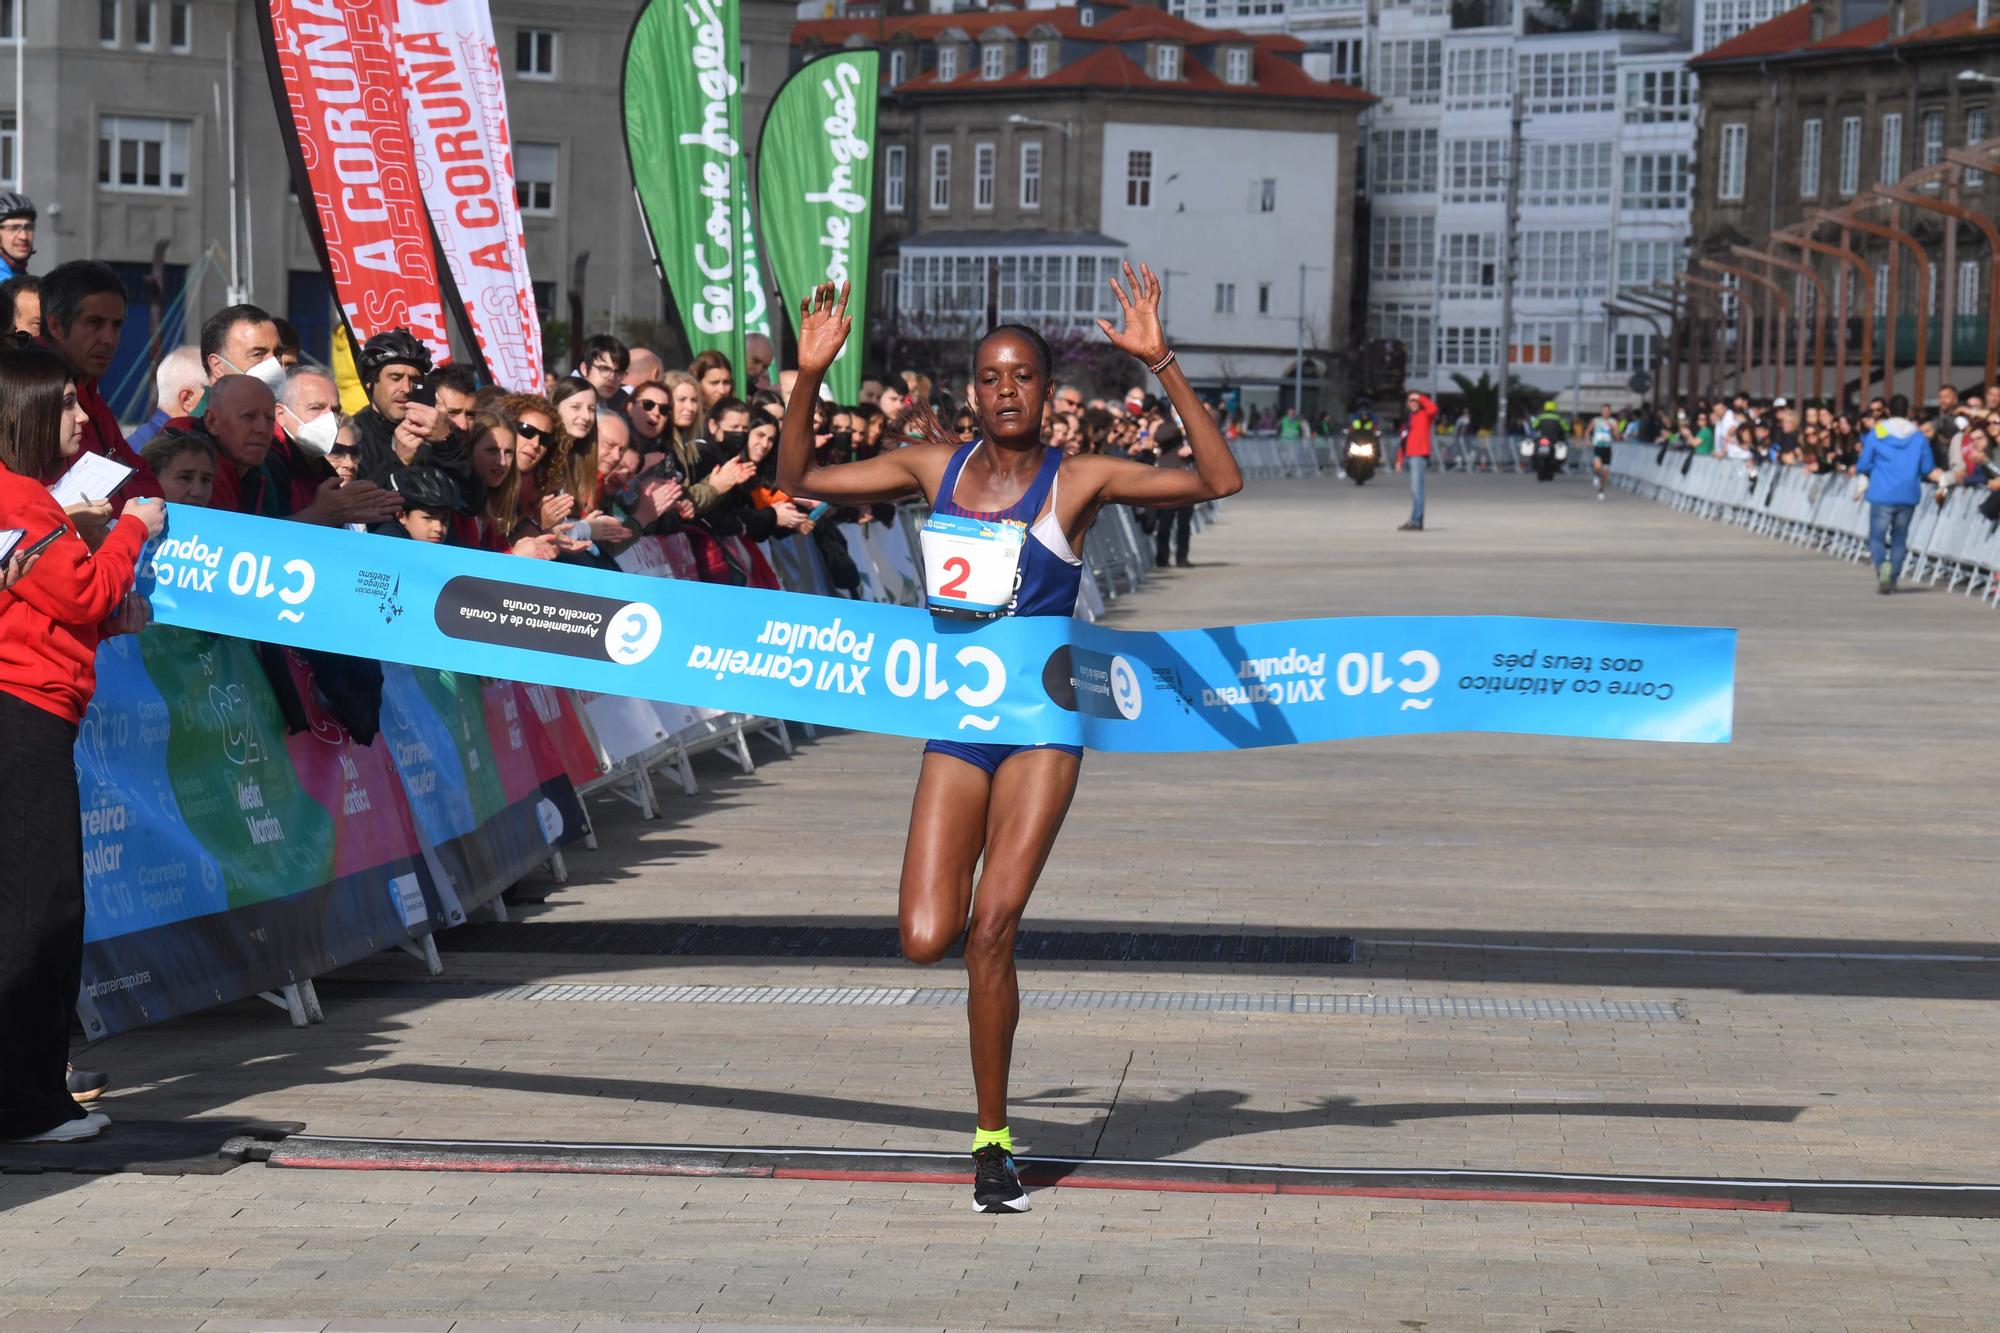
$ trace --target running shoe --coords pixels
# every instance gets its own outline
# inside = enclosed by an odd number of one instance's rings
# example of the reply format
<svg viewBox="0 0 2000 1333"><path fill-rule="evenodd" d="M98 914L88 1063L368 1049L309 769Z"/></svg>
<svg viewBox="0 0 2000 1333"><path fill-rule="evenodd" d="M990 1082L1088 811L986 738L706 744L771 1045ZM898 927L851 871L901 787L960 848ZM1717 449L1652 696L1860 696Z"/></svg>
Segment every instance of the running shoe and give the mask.
<svg viewBox="0 0 2000 1333"><path fill-rule="evenodd" d="M1011 1153L997 1143L975 1150L974 1207L977 1213L1015 1213L1028 1211L1030 1207L1029 1196L1021 1185L1017 1166Z"/></svg>
<svg viewBox="0 0 2000 1333"><path fill-rule="evenodd" d="M1891 562L1885 561L1878 566L1878 591L1885 595L1893 592L1895 580L1895 572Z"/></svg>
<svg viewBox="0 0 2000 1333"><path fill-rule="evenodd" d="M36 1134L15 1138L12 1142L22 1144L71 1142L96 1136L104 1128L100 1122L88 1116L81 1116Z"/></svg>
<svg viewBox="0 0 2000 1333"><path fill-rule="evenodd" d="M66 1088L72 1099L82 1103L93 1101L101 1095L108 1086L108 1076L100 1072L90 1071L80 1071L70 1064L66 1074Z"/></svg>

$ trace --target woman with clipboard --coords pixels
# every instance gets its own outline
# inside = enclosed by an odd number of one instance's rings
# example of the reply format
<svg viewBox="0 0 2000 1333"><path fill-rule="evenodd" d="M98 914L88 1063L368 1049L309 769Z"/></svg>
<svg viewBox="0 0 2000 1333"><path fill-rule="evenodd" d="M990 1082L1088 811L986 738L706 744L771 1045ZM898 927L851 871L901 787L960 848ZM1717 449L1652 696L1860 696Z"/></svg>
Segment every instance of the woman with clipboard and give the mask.
<svg viewBox="0 0 2000 1333"><path fill-rule="evenodd" d="M80 803L73 753L79 723L95 689L95 651L102 636L144 628L146 603L130 596L141 549L165 524L165 505L156 500L131 500L94 552L47 487L77 453L86 416L77 404L77 387L66 361L45 347L0 343L0 531L20 531L19 555L35 557L32 568L0 583L0 867L0 1053L0 1140L67 1142L97 1135L109 1118L83 1110L65 1088L69 1023L80 980L84 911L84 881Z"/></svg>
<svg viewBox="0 0 2000 1333"><path fill-rule="evenodd" d="M1171 471L1099 454L1066 455L1043 441L1044 408L1053 389L1050 348L1039 332L1004 323L979 342L973 372L975 438L961 442L923 410L912 445L850 463L816 466L813 454L813 403L850 330L846 290L820 287L800 311L798 376L782 428L777 485L788 493L837 504L872 504L923 495L934 510L922 536L928 605L933 612L982 619L1005 615L1072 615L1078 593L1084 535L1106 503L1173 509L1233 494L1242 487L1240 469L1167 345L1158 316L1162 287L1148 267L1124 264L1124 284L1109 282L1123 313L1123 328L1097 321L1111 342L1146 365L1186 423L1194 466ZM1012 950L1023 912L1062 825L1077 784L1082 752L1069 744L1002 746L939 740L925 746L900 882L899 921L903 952L913 963L936 963L963 935L978 1123L974 1140L974 1208L982 1212L1026 1212L1007 1121L1007 1085L1020 1004Z"/></svg>

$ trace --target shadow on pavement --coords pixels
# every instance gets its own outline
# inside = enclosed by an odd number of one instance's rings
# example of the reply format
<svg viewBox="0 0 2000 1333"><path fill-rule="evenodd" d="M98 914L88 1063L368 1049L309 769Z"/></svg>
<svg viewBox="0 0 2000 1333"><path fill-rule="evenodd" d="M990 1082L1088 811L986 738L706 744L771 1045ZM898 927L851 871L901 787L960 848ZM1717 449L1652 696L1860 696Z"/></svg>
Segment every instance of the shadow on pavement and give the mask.
<svg viewBox="0 0 2000 1333"><path fill-rule="evenodd" d="M1420 982L1510 983L1807 996L2000 1000L2000 942L1707 935L1647 935L1362 927L1340 934L1252 922L1217 928L1196 923L1031 917L1018 956L1022 968L1070 965L1211 974L1321 975L1350 986L1374 977ZM439 937L443 952L644 958L669 967L676 958L695 964L719 957L754 959L765 967L816 966L829 959L904 969L891 916L815 914L807 918L744 916L545 923L477 923Z"/></svg>
<svg viewBox="0 0 2000 1333"><path fill-rule="evenodd" d="M1806 1109L1801 1106L1577 1101L1470 1102L1462 1101L1365 1103L1353 1097L1323 1097L1308 1106L1278 1111L1249 1107L1250 1094L1234 1089L1201 1089L1174 1096L1077 1102L1058 1090L1016 1098L1014 1106L1101 1111L1090 1124L1043 1122L1017 1116L1017 1130L1045 1152L1062 1145L1096 1145L1114 1112L1138 1116L1161 1129L1145 1136L1159 1156L1175 1156L1233 1137L1315 1128L1393 1128L1410 1121L1496 1116L1539 1116L1791 1123ZM479 1086L540 1095L565 1095L869 1125L962 1133L969 1122L965 1106L926 1106L747 1087L510 1071L481 1071ZM467 1080L462 1068L416 1064L387 1064L369 1070L365 1078L459 1087Z"/></svg>

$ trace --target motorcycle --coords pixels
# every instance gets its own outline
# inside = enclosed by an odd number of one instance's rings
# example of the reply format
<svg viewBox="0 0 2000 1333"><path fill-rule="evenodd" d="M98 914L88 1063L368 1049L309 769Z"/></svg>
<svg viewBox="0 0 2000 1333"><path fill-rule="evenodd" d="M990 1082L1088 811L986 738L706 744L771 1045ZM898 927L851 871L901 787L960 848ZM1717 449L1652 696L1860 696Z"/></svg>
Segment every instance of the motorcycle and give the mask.
<svg viewBox="0 0 2000 1333"><path fill-rule="evenodd" d="M1380 443L1374 432L1361 432L1349 431L1344 442L1340 461L1343 472L1358 486L1370 479L1380 464Z"/></svg>
<svg viewBox="0 0 2000 1333"><path fill-rule="evenodd" d="M1549 482L1566 461L1568 449L1566 442L1552 437L1548 432L1538 432L1532 440L1523 440L1519 447L1525 465L1531 467L1540 482Z"/></svg>

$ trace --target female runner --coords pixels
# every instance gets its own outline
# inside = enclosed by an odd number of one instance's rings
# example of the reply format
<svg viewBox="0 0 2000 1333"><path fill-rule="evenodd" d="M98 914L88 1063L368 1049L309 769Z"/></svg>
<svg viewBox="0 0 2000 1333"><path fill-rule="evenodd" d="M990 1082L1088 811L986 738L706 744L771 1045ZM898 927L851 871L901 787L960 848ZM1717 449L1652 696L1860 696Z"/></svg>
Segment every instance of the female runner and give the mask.
<svg viewBox="0 0 2000 1333"><path fill-rule="evenodd" d="M787 492L839 504L871 504L924 495L937 514L1028 524L1017 593L1006 614L1070 616L1077 598L1082 567L1075 553L1101 507L1114 502L1155 508L1184 506L1233 494L1241 487L1241 474L1211 416L1175 363L1158 319L1161 284L1143 264L1136 276L1128 262L1124 284L1110 280L1123 312L1123 329L1098 321L1109 340L1154 372L1183 421L1193 452L1193 469L1158 469L1102 455L1066 456L1041 440L1045 403L1052 390L1049 346L1039 333L1013 323L992 329L976 349L973 386L979 437L965 444L922 443L847 464L814 464L813 412L823 377L849 335L848 292L823 285L802 305L798 376L783 423L778 485ZM924 748L900 884L899 923L903 953L912 963L933 964L963 935L977 1123L974 1145L974 1208L983 1212L1026 1212L1006 1114L1009 1069L1020 1004L1012 951L1022 914L1061 827L1077 783L1082 751L1067 744L989 745L933 740Z"/></svg>

